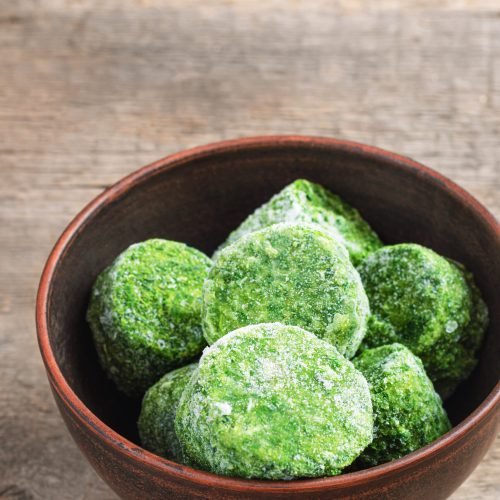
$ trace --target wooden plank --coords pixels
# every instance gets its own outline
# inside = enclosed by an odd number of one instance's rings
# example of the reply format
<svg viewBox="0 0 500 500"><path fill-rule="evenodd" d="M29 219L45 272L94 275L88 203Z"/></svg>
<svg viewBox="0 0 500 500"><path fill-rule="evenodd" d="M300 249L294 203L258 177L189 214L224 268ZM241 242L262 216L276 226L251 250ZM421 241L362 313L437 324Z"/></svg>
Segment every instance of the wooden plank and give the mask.
<svg viewBox="0 0 500 500"><path fill-rule="evenodd" d="M230 137L276 133L293 133L336 136L370 143L412 156L456 180L500 216L500 17L496 0L451 0L438 3L426 0L368 2L360 0L273 0L263 4L248 0L215 2L143 0L80 1L58 0L3 2L0 11L0 334L0 498L106 499L115 497L95 475L71 441L52 402L35 341L33 317L35 289L45 258L59 233L74 214L101 189L137 167L182 148ZM483 462L453 497L457 500L499 498L500 443L498 439Z"/></svg>

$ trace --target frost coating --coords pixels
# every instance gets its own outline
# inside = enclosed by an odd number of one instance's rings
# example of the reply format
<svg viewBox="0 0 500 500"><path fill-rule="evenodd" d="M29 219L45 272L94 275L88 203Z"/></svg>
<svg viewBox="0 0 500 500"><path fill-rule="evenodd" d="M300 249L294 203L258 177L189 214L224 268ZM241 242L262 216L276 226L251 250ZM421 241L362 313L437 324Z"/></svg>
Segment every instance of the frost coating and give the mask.
<svg viewBox="0 0 500 500"><path fill-rule="evenodd" d="M205 337L210 344L232 330L246 325L268 322L279 322L304 328L333 345L345 356L353 357L364 335L369 306L359 275L351 263L344 247L319 226L307 224L279 224L248 234L221 251L204 285L203 292L203 327Z"/></svg>
<svg viewBox="0 0 500 500"><path fill-rule="evenodd" d="M176 431L186 458L193 465L219 474L251 478L284 479L325 476L338 474L356 458L372 439L373 419L370 395L366 379L334 347L300 328L276 323L246 326L230 333L205 350L199 364L199 369L189 382L181 398L175 421Z"/></svg>
<svg viewBox="0 0 500 500"><path fill-rule="evenodd" d="M287 186L254 212L235 230L229 236L219 249L220 250L246 234L279 223L315 223L327 230L339 241L345 245L350 255L352 261L356 266L366 255L383 246L378 237L366 222L361 217L358 211L349 205L338 196L333 194L322 186L300 178ZM218 251L214 258L218 257Z"/></svg>
<svg viewBox="0 0 500 500"><path fill-rule="evenodd" d="M167 373L145 393L138 422L138 429L141 442L143 447L152 452L182 464L183 459L179 442L175 433L174 422L177 409L182 394L189 380L197 368L197 362Z"/></svg>
<svg viewBox="0 0 500 500"><path fill-rule="evenodd" d="M374 416L374 436L373 441L362 454L359 460L361 464L372 466L396 459L422 447L438 438L449 430L451 426L441 401L425 371L421 361L407 348L399 344L396 343L367 350L353 360L354 366L363 373L369 384L372 400Z"/></svg>
<svg viewBox="0 0 500 500"><path fill-rule="evenodd" d="M201 296L203 282L211 265L211 260L202 253L181 243L158 239L153 239L130 246L103 272L98 276L93 288L87 316L101 364L109 376L121 391L131 396L140 396L166 372L188 362L200 353L205 344L201 327Z"/></svg>
<svg viewBox="0 0 500 500"><path fill-rule="evenodd" d="M429 376L440 394L445 397L452 393L458 383L468 377L476 363L475 354L481 343L487 323L487 309L471 276L463 267L440 256L431 250L416 244L400 244L383 248L372 254L358 267L370 304L372 314L368 322L368 331L364 341L365 346L372 347L397 342L406 345L422 360Z"/></svg>

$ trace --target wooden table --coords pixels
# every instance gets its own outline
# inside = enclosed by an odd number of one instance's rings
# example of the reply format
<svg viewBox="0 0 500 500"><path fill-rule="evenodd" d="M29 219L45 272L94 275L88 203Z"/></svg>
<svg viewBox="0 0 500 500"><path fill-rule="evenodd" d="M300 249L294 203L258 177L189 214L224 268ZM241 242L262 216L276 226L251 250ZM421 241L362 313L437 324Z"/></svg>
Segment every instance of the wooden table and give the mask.
<svg viewBox="0 0 500 500"><path fill-rule="evenodd" d="M36 344L34 324L34 298L43 262L61 230L86 202L126 173L164 155L186 147L230 137L276 133L318 134L362 141L406 154L446 174L478 197L497 217L500 213L500 14L498 1L471 0L450 1L270 0L264 3L251 0L200 1L188 0L38 0L0 1L0 383L0 497L20 499L107 499L115 496L92 471L71 440L53 404ZM500 440L453 498L492 500L500 497Z"/></svg>

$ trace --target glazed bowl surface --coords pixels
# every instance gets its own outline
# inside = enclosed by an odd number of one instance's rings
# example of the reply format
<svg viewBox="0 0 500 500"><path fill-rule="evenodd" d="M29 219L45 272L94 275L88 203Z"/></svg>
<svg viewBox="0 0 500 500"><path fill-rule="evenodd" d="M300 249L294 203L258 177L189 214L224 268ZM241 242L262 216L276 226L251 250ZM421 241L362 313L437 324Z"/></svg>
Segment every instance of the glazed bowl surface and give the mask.
<svg viewBox="0 0 500 500"><path fill-rule="evenodd" d="M102 478L123 498L315 498L446 498L462 483L480 461L496 435L500 418L500 227L492 215L468 193L438 173L410 159L369 146L327 138L288 136L270 136L226 141L174 154L147 166L119 181L87 205L66 228L50 255L42 276L37 299L36 319L39 344L53 394L63 418L78 446ZM135 425L141 403L121 396L100 368L85 318L91 286L98 274L129 244L154 237L178 240L211 254L230 232L255 208L297 177L321 183L358 208L386 244L416 241L466 265L473 273L489 307L490 323L476 370L446 403L454 428L437 441L401 459L366 470L329 478L291 481L258 481L218 476L174 463L141 449Z"/></svg>

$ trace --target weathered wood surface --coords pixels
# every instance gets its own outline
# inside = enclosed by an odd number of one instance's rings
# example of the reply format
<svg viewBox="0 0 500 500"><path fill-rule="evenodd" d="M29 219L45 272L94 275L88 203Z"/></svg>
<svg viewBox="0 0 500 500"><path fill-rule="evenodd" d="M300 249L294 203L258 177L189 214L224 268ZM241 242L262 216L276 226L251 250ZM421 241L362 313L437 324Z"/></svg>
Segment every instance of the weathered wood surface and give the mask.
<svg viewBox="0 0 500 500"><path fill-rule="evenodd" d="M41 268L54 241L69 219L104 187L139 166L184 147L236 136L282 133L316 134L342 137L370 143L412 156L451 177L479 198L495 215L500 216L500 6L497 1L470 0L439 2L427 0L365 2L361 0L274 0L263 3L249 0L213 2L141 0L74 1L68 0L0 1L0 498L106 499L115 497L85 462L68 435L52 401L36 345L34 327L34 298ZM500 440L453 499L499 499Z"/></svg>

